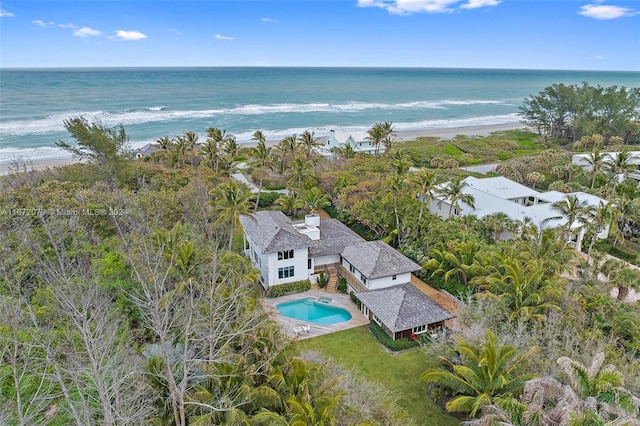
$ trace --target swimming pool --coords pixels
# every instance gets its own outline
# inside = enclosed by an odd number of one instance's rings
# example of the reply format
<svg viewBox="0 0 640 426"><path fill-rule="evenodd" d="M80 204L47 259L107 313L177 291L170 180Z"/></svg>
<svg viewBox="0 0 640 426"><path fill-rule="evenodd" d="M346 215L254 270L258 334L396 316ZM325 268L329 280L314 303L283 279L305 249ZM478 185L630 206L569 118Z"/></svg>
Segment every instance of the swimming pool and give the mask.
<svg viewBox="0 0 640 426"><path fill-rule="evenodd" d="M313 299L300 299L281 303L276 306L280 314L287 317L324 325L329 325L350 320L353 316L345 309L315 302Z"/></svg>

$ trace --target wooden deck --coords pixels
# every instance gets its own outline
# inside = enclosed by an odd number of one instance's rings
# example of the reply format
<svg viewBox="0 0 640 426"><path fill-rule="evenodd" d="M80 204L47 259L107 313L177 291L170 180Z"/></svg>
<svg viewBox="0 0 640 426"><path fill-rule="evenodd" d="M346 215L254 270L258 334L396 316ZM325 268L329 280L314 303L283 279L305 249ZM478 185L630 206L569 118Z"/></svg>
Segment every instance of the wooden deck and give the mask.
<svg viewBox="0 0 640 426"><path fill-rule="evenodd" d="M411 274L411 283L422 292L456 317L458 316L458 312L462 305L459 301L448 294L434 288L418 278L413 274ZM450 329L457 330L461 328L461 326L457 320L457 317L449 320L445 321L445 326Z"/></svg>
<svg viewBox="0 0 640 426"><path fill-rule="evenodd" d="M290 294L276 298L263 298L259 299L260 304L269 318L277 323L284 334L294 339L301 340L339 331L366 325L370 322L360 311L347 295L339 293L328 293L323 290L317 289L313 289L305 292ZM327 297L332 299L328 305L345 309L351 314L352 318L351 320L330 325L323 325L286 317L280 314L276 307L277 304L289 301L308 298L317 299L321 297ZM300 329L304 326L310 327L310 331L304 333L296 334L293 328Z"/></svg>

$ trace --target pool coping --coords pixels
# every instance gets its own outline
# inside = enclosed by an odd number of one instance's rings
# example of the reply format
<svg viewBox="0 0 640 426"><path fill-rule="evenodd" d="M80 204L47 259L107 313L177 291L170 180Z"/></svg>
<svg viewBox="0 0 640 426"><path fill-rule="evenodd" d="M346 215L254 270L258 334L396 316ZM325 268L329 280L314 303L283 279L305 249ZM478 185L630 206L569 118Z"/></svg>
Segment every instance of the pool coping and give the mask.
<svg viewBox="0 0 640 426"><path fill-rule="evenodd" d="M312 289L305 292L294 293L274 298L262 298L258 300L269 318L277 323L284 334L294 339L302 340L352 328L368 325L369 321L360 311L347 294L333 293L329 294L323 290ZM277 304L299 299L312 298L316 300L321 297L329 297L332 299L330 303L322 305L342 308L348 311L352 317L350 320L329 325L318 324L286 317L280 314L276 307ZM295 332L302 330L303 327L311 330L303 332Z"/></svg>

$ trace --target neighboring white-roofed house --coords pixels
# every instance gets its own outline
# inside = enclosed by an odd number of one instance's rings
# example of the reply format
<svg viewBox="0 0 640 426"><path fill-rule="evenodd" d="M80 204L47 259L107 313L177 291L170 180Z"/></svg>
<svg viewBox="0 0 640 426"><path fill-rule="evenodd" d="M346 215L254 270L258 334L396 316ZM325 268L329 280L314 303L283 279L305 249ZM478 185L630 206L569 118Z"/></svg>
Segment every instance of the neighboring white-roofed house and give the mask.
<svg viewBox="0 0 640 426"><path fill-rule="evenodd" d="M339 132L331 130L325 141L323 146L318 149L317 152L325 156L329 156L333 155L334 150L342 148L348 145L352 147L355 153L375 154L377 152L382 154L386 148L382 144L376 148L368 138L368 133L363 131L357 132Z"/></svg>
<svg viewBox="0 0 640 426"><path fill-rule="evenodd" d="M618 182L622 182L626 178L631 178L640 181L640 151L627 151L623 155L627 157L626 159L620 161L620 164L627 163L629 170L616 174ZM592 171L592 165L589 159L594 155L591 153L582 153L580 154L574 154L572 158L572 163L578 165L586 172ZM616 164L621 153L619 152L599 152L607 161L609 165Z"/></svg>
<svg viewBox="0 0 640 426"><path fill-rule="evenodd" d="M482 179L471 177L465 178L463 192L474 197L474 207L462 202L459 203L460 209L451 209L451 215L471 215L480 218L499 213L504 213L513 221L524 221L527 217L540 229L557 228L566 224L566 219L557 217L561 215L552 207L554 203L560 202L570 195L576 196L578 200L596 209L600 203L607 204L608 202L600 197L582 192L567 194L555 191L540 192L501 176ZM448 218L452 202L437 193L430 202L430 212L444 218ZM585 231L583 224L577 220L570 228L575 231L572 236L572 240L576 242L576 247L579 251ZM608 234L608 227L598 234L598 238L606 238Z"/></svg>

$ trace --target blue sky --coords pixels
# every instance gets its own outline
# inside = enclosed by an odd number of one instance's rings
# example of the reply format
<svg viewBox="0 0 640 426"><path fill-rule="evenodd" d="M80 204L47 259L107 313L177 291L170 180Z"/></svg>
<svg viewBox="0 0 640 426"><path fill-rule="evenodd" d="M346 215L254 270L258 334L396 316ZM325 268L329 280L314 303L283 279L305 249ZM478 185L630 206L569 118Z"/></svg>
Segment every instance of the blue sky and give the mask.
<svg viewBox="0 0 640 426"><path fill-rule="evenodd" d="M190 66L373 66L617 70L640 71L640 1L621 0L355 0L155 1L21 1L0 2L0 67Z"/></svg>

